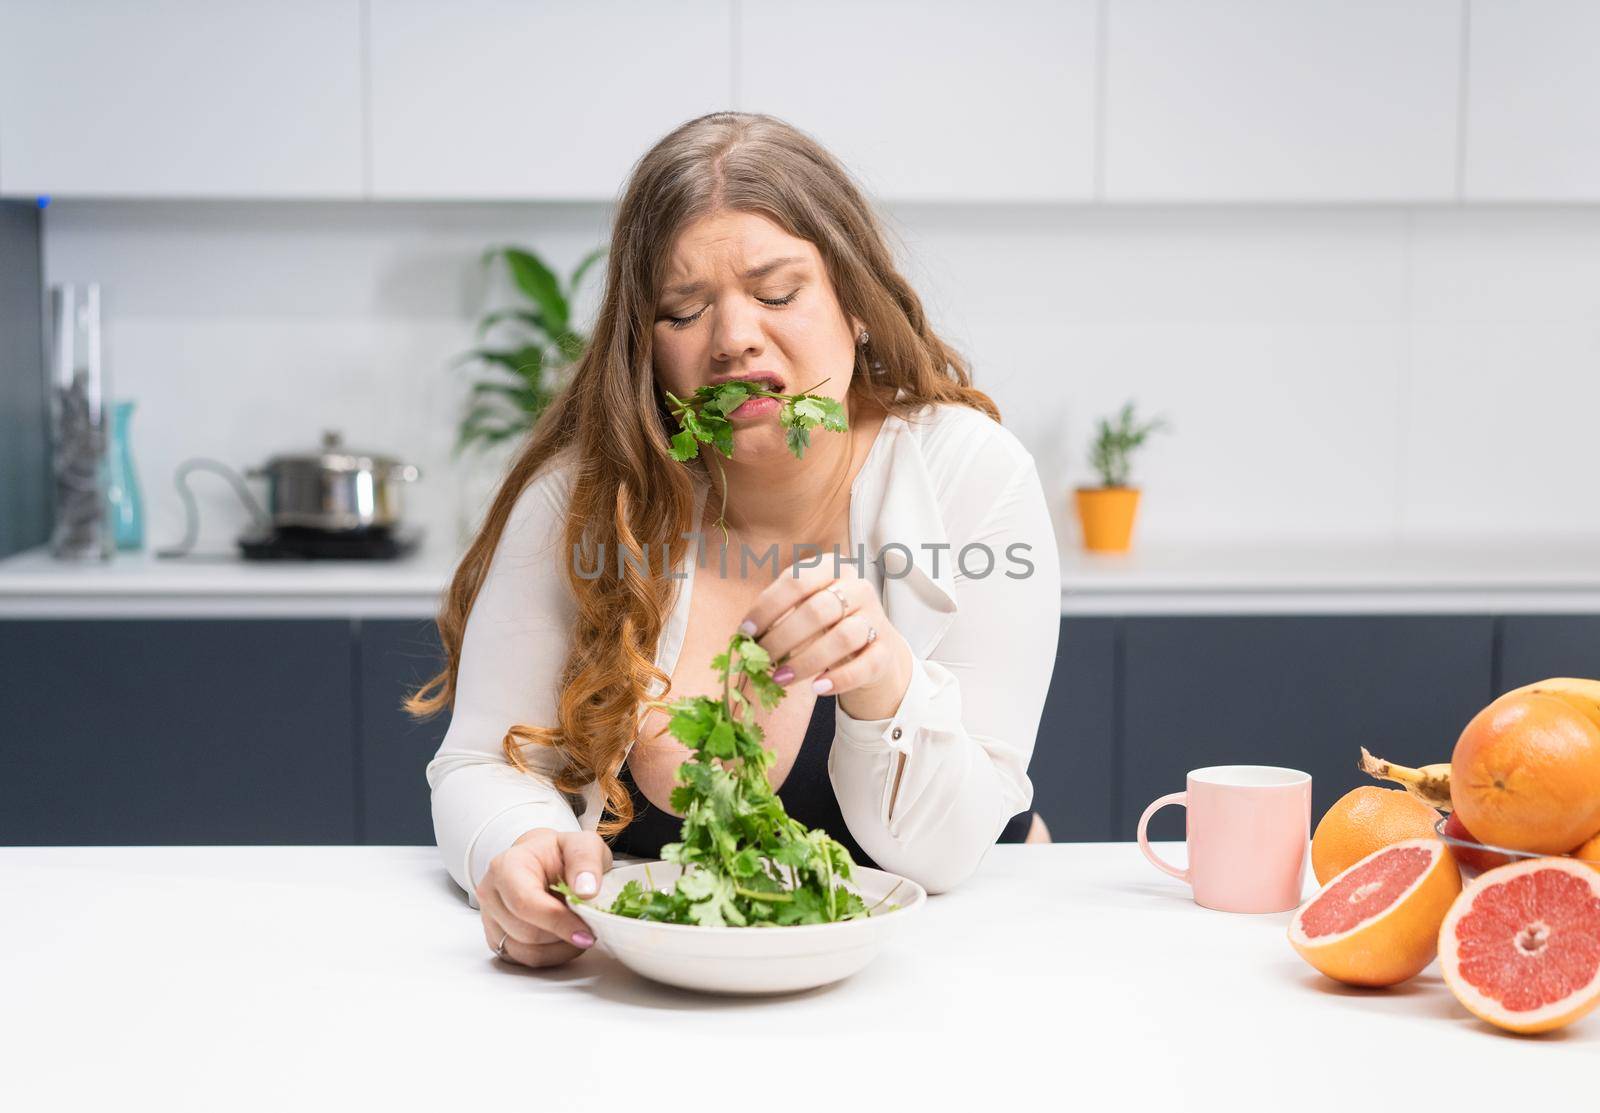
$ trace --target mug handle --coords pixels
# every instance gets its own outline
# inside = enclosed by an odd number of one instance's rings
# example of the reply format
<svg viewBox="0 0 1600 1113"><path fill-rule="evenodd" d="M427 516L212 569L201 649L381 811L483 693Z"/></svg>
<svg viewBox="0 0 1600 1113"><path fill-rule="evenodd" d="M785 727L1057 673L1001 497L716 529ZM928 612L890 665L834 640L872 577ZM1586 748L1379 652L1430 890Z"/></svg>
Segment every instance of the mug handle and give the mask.
<svg viewBox="0 0 1600 1113"><path fill-rule="evenodd" d="M1138 823L1137 836L1140 847L1146 858L1160 870L1188 884L1192 884L1190 871L1186 869L1180 871L1159 858L1150 846L1147 834L1148 823L1153 815L1162 807L1173 804L1187 807L1186 792L1178 792L1161 797L1150 804L1144 812Z"/></svg>

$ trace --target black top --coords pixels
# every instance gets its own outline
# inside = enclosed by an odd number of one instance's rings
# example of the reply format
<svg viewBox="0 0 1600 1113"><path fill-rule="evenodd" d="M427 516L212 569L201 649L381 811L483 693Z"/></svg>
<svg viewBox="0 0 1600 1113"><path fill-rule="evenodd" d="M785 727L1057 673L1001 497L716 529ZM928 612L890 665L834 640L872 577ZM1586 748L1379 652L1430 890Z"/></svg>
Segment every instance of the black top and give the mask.
<svg viewBox="0 0 1600 1113"><path fill-rule="evenodd" d="M835 695L818 696L798 754L777 795L781 799L788 814L809 828L825 830L847 849L855 863L870 868L879 868L863 851L847 827L829 779L827 763L835 732ZM634 782L625 760L619 778L634 802L634 820L610 842L612 851L649 859L659 859L661 845L679 840L682 819L652 805ZM1032 811L1026 811L1011 819L997 841L1001 842L1023 842L1031 823Z"/></svg>

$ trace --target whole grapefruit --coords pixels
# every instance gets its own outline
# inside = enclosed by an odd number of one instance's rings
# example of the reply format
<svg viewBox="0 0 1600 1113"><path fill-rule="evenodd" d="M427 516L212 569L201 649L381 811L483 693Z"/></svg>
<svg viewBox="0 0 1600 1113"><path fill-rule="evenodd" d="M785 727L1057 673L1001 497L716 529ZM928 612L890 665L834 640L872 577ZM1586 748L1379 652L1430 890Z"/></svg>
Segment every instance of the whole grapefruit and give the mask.
<svg viewBox="0 0 1600 1113"><path fill-rule="evenodd" d="M1542 854L1563 855L1600 830L1600 705L1564 692L1530 689L1505 694L1474 716L1457 741L1451 760L1451 798L1460 820L1485 843Z"/></svg>
<svg viewBox="0 0 1600 1113"><path fill-rule="evenodd" d="M1351 865L1377 850L1405 839L1434 836L1439 813L1403 790L1366 785L1352 790L1333 804L1318 823L1312 838L1312 868L1318 884L1324 884Z"/></svg>
<svg viewBox="0 0 1600 1113"><path fill-rule="evenodd" d="M1579 1018L1600 1004L1600 873L1580 863L1558 857L1523 860L1488 872L1471 883L1456 899L1440 927L1438 951L1442 977L1463 1006L1478 1017L1509 1031L1532 1033L1556 1029Z"/></svg>

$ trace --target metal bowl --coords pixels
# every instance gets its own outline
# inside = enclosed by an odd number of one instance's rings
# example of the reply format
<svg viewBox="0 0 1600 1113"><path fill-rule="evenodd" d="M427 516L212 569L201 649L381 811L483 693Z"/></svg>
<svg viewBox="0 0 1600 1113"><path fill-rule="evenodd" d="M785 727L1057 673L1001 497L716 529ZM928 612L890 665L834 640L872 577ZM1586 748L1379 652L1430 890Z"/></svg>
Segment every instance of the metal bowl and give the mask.
<svg viewBox="0 0 1600 1113"><path fill-rule="evenodd" d="M1550 856L1475 842L1445 834L1444 827L1450 817L1446 816L1436 822L1435 830L1439 838L1453 849L1458 863L1467 876L1475 876L1489 868L1479 864L1478 855L1500 855L1512 861L1543 858ZM1510 864L1504 862L1495 865Z"/></svg>

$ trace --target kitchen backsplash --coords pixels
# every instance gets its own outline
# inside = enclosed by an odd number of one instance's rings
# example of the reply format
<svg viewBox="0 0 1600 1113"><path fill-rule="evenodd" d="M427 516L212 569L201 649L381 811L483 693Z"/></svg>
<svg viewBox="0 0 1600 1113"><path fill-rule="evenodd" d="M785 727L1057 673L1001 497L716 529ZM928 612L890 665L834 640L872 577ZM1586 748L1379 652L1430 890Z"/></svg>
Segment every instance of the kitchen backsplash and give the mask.
<svg viewBox="0 0 1600 1113"><path fill-rule="evenodd" d="M935 326L971 359L978 385L996 397L1006 422L1033 451L1058 512L1072 483L1088 481L1083 449L1094 419L1131 396L1176 430L1153 441L1134 474L1147 491L1139 529L1143 541L1433 538L1450 535L1600 536L1593 492L1600 471L1589 447L1600 402L1600 207L1009 206L906 204L885 213ZM606 237L610 208L599 204L58 202L44 212L45 279L101 281L106 358L114 394L139 401L132 428L152 548L174 543L184 528L172 472L183 458L205 454L240 467L317 444L322 428L341 428L348 443L401 456L423 468L408 511L438 536L452 536L460 487L448 455L469 374L449 362L471 346L486 292L478 255L492 243L528 243L564 271ZM204 519L200 548L227 549L246 516L222 481L193 476ZM598 272L579 307L587 321L598 297Z"/></svg>

